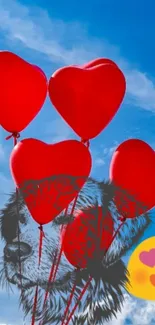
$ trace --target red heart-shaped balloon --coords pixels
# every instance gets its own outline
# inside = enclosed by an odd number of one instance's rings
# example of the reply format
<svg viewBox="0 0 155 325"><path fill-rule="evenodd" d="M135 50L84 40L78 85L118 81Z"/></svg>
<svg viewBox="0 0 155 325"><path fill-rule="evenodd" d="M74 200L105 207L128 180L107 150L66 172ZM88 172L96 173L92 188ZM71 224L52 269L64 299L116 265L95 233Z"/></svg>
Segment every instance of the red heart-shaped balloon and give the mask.
<svg viewBox="0 0 155 325"><path fill-rule="evenodd" d="M79 67L67 67L57 70L50 79L49 84L49 94L51 101L57 110L64 119L81 138L85 140L88 140L97 136L107 125L115 115L124 97L126 85L124 76L120 69L115 64L101 64L87 69Z"/></svg>
<svg viewBox="0 0 155 325"><path fill-rule="evenodd" d="M110 166L110 179L114 184L121 189L116 190L115 197L115 201L119 211L122 215L128 218L132 218L142 214L154 207L155 203L155 197L154 193L155 185L155 152L148 144L141 140L137 139L129 139L118 146L116 150L113 155Z"/></svg>
<svg viewBox="0 0 155 325"><path fill-rule="evenodd" d="M118 67L115 62L107 58L99 58L94 60L93 60L83 65L70 65L73 67L78 67L82 68L87 69L103 64L110 64L115 65L118 69Z"/></svg>
<svg viewBox="0 0 155 325"><path fill-rule="evenodd" d="M0 113L0 123L3 128L7 131L12 133L16 132L20 132L27 127L27 126L35 117L38 113L42 107L46 98L47 92L47 80L45 74L41 72L40 68L36 69L32 64L30 64L15 54L7 51L0 51L0 90L0 104L1 108Z"/></svg>
<svg viewBox="0 0 155 325"><path fill-rule="evenodd" d="M37 71L38 69L38 73L39 71L44 77L47 83L47 79L45 74L43 70L39 67L37 65L33 65L33 66Z"/></svg>
<svg viewBox="0 0 155 325"><path fill-rule="evenodd" d="M98 207L97 209L92 207L92 208L79 213L71 223L67 227L62 233L62 245L64 253L69 262L76 267L85 268L90 260L97 258L102 260L104 254L104 250L108 249L111 243L114 229L113 220L109 212L105 215L103 215L103 211L102 207Z"/></svg>
<svg viewBox="0 0 155 325"><path fill-rule="evenodd" d="M107 58L100 58L96 59L92 61L91 61L88 63L81 66L81 67L86 69L96 66L103 64L112 64L116 66L117 67L116 63L111 60Z"/></svg>
<svg viewBox="0 0 155 325"><path fill-rule="evenodd" d="M91 169L91 156L86 146L75 140L68 140L55 144L49 145L37 139L25 139L18 143L14 148L11 154L10 161L11 174L16 185L21 191L27 206L33 218L40 224L45 224L49 222L63 210L76 196L87 179Z"/></svg>

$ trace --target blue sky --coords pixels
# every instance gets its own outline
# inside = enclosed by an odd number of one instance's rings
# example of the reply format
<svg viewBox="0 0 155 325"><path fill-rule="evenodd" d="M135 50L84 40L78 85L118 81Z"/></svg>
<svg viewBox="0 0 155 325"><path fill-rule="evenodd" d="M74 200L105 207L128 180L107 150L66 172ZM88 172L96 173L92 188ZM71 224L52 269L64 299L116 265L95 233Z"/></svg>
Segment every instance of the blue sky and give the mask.
<svg viewBox="0 0 155 325"><path fill-rule="evenodd" d="M127 91L125 99L118 113L108 127L95 139L91 143L91 149L94 161L92 175L99 179L108 178L109 165L112 154L117 145L128 138L139 138L147 142L155 149L155 59L155 45L154 38L155 22L154 18L155 6L154 0L147 1L133 0L128 1L120 0L58 1L27 0L23 1L9 0L0 0L0 50L6 49L14 52L28 61L41 67L49 78L57 68L65 65L83 63L98 57L108 57L115 61L121 68L126 76L127 84ZM22 138L29 137L38 138L49 143L77 137L63 121L47 99L43 108L37 117L22 134ZM12 141L5 141L6 132L0 129L0 205L3 206L9 192L13 187L9 169L9 157L12 147ZM116 325L133 324L128 320L131 319L134 325L139 325L132 310L139 307L139 319L144 319L142 302L132 299L127 299L127 306L117 320ZM0 311L0 325L17 325L21 324L19 317L17 299L16 294L7 310ZM152 315L155 311L154 304L149 302L143 302L145 306L146 316L144 325L151 324ZM142 239L154 235L155 228L152 224ZM0 307L7 302L6 294L3 290L0 294ZM8 312L13 307L13 319L9 317Z"/></svg>

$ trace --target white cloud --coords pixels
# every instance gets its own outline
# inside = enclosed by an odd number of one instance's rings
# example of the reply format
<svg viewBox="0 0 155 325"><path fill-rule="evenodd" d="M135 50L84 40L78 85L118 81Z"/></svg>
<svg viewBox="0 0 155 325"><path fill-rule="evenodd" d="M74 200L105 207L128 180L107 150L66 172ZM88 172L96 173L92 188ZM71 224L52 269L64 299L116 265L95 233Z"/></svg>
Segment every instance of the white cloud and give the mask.
<svg viewBox="0 0 155 325"><path fill-rule="evenodd" d="M63 119L59 118L58 118L54 120L53 121L46 124L46 129L45 134L47 135L48 139L48 141L46 142L52 143L56 143L61 141L70 139L75 138L75 135L73 131L72 130Z"/></svg>
<svg viewBox="0 0 155 325"><path fill-rule="evenodd" d="M105 149L105 146L101 144L98 151L94 148L90 148L91 154L93 158L93 169L94 171L99 168L102 168L112 156L114 152L118 146L118 142L116 141L114 141L113 145L110 147L106 147Z"/></svg>
<svg viewBox="0 0 155 325"><path fill-rule="evenodd" d="M78 23L64 23L63 21L55 20L50 18L47 11L39 8L30 9L14 0L0 0L0 28L7 33L8 37L13 40L20 41L25 46L31 49L47 55L53 62L58 62L64 64L70 64L81 63L86 61L97 55L97 52L101 50L101 44L96 39L94 48L85 35L85 29ZM72 43L68 49L63 42ZM87 39L86 43L83 42Z"/></svg>
<svg viewBox="0 0 155 325"><path fill-rule="evenodd" d="M113 325L113 324L117 325L121 325L128 324L124 321L127 319L130 320L130 324L135 325L151 325L153 318L155 323L155 306L154 302L150 301L139 300L132 297L126 294L125 295L125 301L124 306L121 311L117 315L117 319L113 318L112 321L107 323L107 325Z"/></svg>
<svg viewBox="0 0 155 325"><path fill-rule="evenodd" d="M10 178L9 178L5 176L1 171L0 174L0 208L4 206L4 203L8 200L8 196L15 188L15 186L10 176Z"/></svg>
<svg viewBox="0 0 155 325"><path fill-rule="evenodd" d="M104 40L93 38L89 35L87 26L81 24L77 22L66 23L61 20L56 20L50 17L47 11L39 8L29 8L14 0L0 0L0 29L8 37L9 41L18 42L22 45L32 50L34 50L47 56L47 58L60 65L79 64L88 61L97 57L109 57L116 61L123 70L127 80L127 95L126 99L128 103L148 110L155 111L155 86L152 79L141 71L134 69L130 63L120 55L119 48L110 44Z"/></svg>
<svg viewBox="0 0 155 325"><path fill-rule="evenodd" d="M90 146L90 151L92 159L92 171L91 171L92 173L96 171L96 169L101 168L103 168L101 167L105 164L104 159L101 153L99 152L101 151L96 150L96 148Z"/></svg>
<svg viewBox="0 0 155 325"><path fill-rule="evenodd" d="M129 70L129 66L126 71L126 75L128 94L131 96L128 98L128 102L135 105L135 106L143 108L143 109L155 111L155 85L151 79L144 73L141 72L137 70Z"/></svg>
<svg viewBox="0 0 155 325"><path fill-rule="evenodd" d="M114 141L113 145L110 147L105 147L105 146L101 144L100 147L100 154L103 158L104 156L104 159L111 158L114 152L117 148L119 144L117 141Z"/></svg>
<svg viewBox="0 0 155 325"><path fill-rule="evenodd" d="M114 144L112 147L106 149L108 149L107 155L110 157L112 156L114 152L117 148L118 147L118 143L116 140Z"/></svg>
<svg viewBox="0 0 155 325"><path fill-rule="evenodd" d="M0 144L0 162L5 160L5 153L4 148L2 144Z"/></svg>
<svg viewBox="0 0 155 325"><path fill-rule="evenodd" d="M13 182L11 178L10 179L7 177L1 172L0 173L0 183L4 191L7 189L11 191L15 186L13 183Z"/></svg>
<svg viewBox="0 0 155 325"><path fill-rule="evenodd" d="M94 162L95 166L98 167L105 165L105 163L104 159L103 159L99 157L95 159Z"/></svg>

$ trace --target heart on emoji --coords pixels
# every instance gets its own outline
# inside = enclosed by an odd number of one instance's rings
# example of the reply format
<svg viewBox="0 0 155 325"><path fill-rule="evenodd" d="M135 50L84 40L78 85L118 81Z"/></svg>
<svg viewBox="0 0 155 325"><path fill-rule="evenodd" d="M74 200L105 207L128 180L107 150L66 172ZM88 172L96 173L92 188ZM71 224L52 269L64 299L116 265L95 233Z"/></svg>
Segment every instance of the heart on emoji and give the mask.
<svg viewBox="0 0 155 325"><path fill-rule="evenodd" d="M153 248L148 252L144 251L140 253L139 258L141 262L149 267L153 268L155 265L155 248Z"/></svg>
<svg viewBox="0 0 155 325"><path fill-rule="evenodd" d="M137 217L146 212L155 206L155 197L154 193L155 183L155 153L153 149L145 142L139 139L129 139L120 144L116 149L112 157L110 165L110 169L109 173L110 179L116 188L114 197L115 203L120 214L121 215L127 218L132 218Z"/></svg>
<svg viewBox="0 0 155 325"><path fill-rule="evenodd" d="M35 221L42 225L52 221L60 212L64 210L67 206L76 196L88 178L91 168L91 156L89 151L85 145L75 140L69 140L50 145L36 139L24 139L15 146L11 154L10 163L11 174L16 185L19 189L31 214Z"/></svg>
<svg viewBox="0 0 155 325"><path fill-rule="evenodd" d="M115 64L101 64L99 65L95 65L88 69L80 67L71 66L62 68L55 72L50 79L49 84L49 96L52 103L64 120L70 125L77 135L81 137L84 140L88 140L96 137L108 124L112 119L118 110L122 102L125 93L126 85L125 78L121 70Z"/></svg>
<svg viewBox="0 0 155 325"><path fill-rule="evenodd" d="M150 277L150 281L153 286L155 286L155 274L152 274Z"/></svg>
<svg viewBox="0 0 155 325"><path fill-rule="evenodd" d="M1 105L0 114L0 123L3 128L7 131L13 133L20 132L27 127L27 126L35 117L38 114L42 107L46 98L48 88L48 84L47 79L45 75L41 69L30 64L15 54L7 51L0 51L0 90L0 107Z"/></svg>

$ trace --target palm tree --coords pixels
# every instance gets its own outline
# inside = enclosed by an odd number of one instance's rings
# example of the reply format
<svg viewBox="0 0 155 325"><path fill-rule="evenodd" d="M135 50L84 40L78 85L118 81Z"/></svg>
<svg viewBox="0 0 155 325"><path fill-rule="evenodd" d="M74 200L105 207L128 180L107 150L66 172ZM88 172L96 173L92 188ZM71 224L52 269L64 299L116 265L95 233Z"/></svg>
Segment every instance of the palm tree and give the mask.
<svg viewBox="0 0 155 325"><path fill-rule="evenodd" d="M37 319L43 319L43 324L61 324L61 320L71 291L74 284L76 281L76 289L74 294L73 303L77 301L80 293L91 275L93 278L85 294L79 304L71 323L77 325L99 325L112 319L113 316L117 317L117 312L123 308L125 286L128 279L128 273L122 258L139 240L142 235L151 222L150 214L146 214L132 220L127 220L123 227L117 235L105 256L100 261L96 260L89 264L86 269L80 270L73 270L70 277L69 272L64 279L65 285L60 282L60 288L54 289L51 283L49 287L50 299L43 315L37 310ZM115 231L118 227L119 221L119 215L114 202L114 189L113 185L106 181L98 182L90 177L81 191L80 191L76 205L75 212L73 215L68 214L64 219L64 214L60 214L54 221L55 225L59 225L66 224L73 221L76 216L76 212L87 208L98 209L98 205L102 206L104 217L108 209L111 213L114 223ZM17 214L15 192L10 197L9 201L1 211L1 235L7 244L11 243L16 236L18 231L18 218L22 224L26 223L27 214L25 212L25 204L21 195L18 200L19 216ZM25 314L32 312L32 304L28 302L27 291L25 291L21 298L20 302L23 306ZM5 270L5 255L1 275L1 281L9 283ZM40 279L39 286L46 291L47 282ZM47 246L48 253L50 259L53 252ZM72 205L71 203L70 210Z"/></svg>

